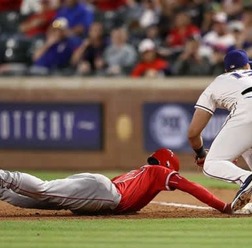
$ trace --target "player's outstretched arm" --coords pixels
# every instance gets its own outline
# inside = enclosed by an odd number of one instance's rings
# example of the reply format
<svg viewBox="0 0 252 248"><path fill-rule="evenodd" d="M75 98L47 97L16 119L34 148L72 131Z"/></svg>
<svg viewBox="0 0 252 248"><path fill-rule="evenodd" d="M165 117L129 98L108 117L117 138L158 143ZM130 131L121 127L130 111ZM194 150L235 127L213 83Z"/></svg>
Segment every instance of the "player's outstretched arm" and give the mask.
<svg viewBox="0 0 252 248"><path fill-rule="evenodd" d="M178 174L173 174L175 175L172 175L169 181L169 187L181 190L182 191L189 193L202 202L220 211L221 212L230 214L232 213L231 209L231 205L225 203L219 199L204 187L194 182L192 182L183 177Z"/></svg>

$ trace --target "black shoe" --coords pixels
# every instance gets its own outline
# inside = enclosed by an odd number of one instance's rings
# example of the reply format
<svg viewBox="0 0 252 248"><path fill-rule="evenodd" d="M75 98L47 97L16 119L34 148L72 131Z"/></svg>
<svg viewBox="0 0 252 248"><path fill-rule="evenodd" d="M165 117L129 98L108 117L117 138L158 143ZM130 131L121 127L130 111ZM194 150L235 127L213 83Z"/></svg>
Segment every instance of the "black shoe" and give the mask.
<svg viewBox="0 0 252 248"><path fill-rule="evenodd" d="M231 207L232 211L234 211L242 209L243 207L249 203L252 193L252 175L250 175L244 182L240 189L237 193L232 203L231 202Z"/></svg>

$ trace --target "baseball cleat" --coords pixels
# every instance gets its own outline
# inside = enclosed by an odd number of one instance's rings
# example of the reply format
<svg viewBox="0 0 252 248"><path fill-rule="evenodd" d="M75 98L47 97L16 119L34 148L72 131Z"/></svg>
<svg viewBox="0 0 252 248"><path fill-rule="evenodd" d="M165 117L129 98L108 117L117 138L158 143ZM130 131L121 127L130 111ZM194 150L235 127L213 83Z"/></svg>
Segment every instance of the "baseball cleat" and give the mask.
<svg viewBox="0 0 252 248"><path fill-rule="evenodd" d="M250 175L244 182L240 189L237 193L232 203L231 202L231 207L232 211L236 211L241 209L246 205L249 203L252 193L252 175Z"/></svg>

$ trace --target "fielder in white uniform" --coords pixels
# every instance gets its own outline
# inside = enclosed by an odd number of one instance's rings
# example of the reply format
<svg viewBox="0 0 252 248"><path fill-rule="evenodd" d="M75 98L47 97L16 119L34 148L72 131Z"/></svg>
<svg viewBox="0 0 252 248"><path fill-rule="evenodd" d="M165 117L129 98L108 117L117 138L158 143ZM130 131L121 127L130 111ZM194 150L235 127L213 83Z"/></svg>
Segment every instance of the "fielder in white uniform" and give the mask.
<svg viewBox="0 0 252 248"><path fill-rule="evenodd" d="M232 206L234 210L240 209L250 201L252 190L252 172L247 170L241 169L232 162L242 154L250 169L252 170L252 152L249 150L252 146L252 72L249 59L245 51L241 50L233 50L226 54L224 61L225 73L215 78L213 82L208 86L200 96L195 106L195 110L188 132L189 141L196 154L196 162L204 164L203 169L204 174L210 177L236 183L241 186L233 201ZM208 154L204 148L201 133L214 113L217 108L227 109L230 113L225 122L221 130L217 135L210 148Z"/></svg>

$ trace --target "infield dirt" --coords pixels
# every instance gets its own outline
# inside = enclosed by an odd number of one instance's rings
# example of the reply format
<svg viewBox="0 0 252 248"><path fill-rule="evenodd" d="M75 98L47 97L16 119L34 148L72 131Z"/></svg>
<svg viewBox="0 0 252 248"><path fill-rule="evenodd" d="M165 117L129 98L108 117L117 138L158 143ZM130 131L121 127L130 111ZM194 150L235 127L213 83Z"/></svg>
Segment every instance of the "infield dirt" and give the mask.
<svg viewBox="0 0 252 248"><path fill-rule="evenodd" d="M74 215L69 211L63 211L65 210L57 211L42 210L28 209L23 209L12 206L6 203L0 201L0 220L18 220L61 219L92 219L111 218L126 219L169 218L209 218L213 217L217 218L244 217L251 217L252 215L232 215L222 214L215 210L195 209L186 208L180 207L164 206L156 204L149 204L139 212L135 214L126 215L86 216L78 216ZM206 206L190 195L177 190L173 192L162 192L153 200L160 202L165 202L187 204L191 204L199 206ZM231 202L236 192L236 190L216 189L209 190L221 199L226 202Z"/></svg>

